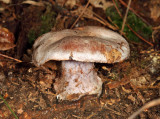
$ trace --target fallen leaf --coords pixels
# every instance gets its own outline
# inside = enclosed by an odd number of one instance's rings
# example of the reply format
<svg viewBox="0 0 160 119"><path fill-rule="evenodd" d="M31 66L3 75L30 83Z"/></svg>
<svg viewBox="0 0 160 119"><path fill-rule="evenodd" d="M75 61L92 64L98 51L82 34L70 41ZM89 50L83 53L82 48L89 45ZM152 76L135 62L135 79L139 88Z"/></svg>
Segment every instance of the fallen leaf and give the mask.
<svg viewBox="0 0 160 119"><path fill-rule="evenodd" d="M4 51L7 50L8 50L15 47L14 40L15 40L14 37L13 33L9 31L9 30L5 28L0 26L0 50Z"/></svg>
<svg viewBox="0 0 160 119"><path fill-rule="evenodd" d="M38 6L44 6L44 3L42 2L36 2L31 0L27 0L21 3L24 4L28 4Z"/></svg>
<svg viewBox="0 0 160 119"><path fill-rule="evenodd" d="M18 115L19 114L22 114L24 110L21 108L17 110Z"/></svg>
<svg viewBox="0 0 160 119"><path fill-rule="evenodd" d="M106 10L108 7L113 6L113 3L109 1L103 0L91 0L90 3L91 4L95 7L99 8L103 8L101 9Z"/></svg>
<svg viewBox="0 0 160 119"><path fill-rule="evenodd" d="M3 51L8 50L15 47L16 45L10 43L6 43L0 42L0 50Z"/></svg>
<svg viewBox="0 0 160 119"><path fill-rule="evenodd" d="M122 86L122 90L126 93L130 93L132 91L130 89L126 89L126 88Z"/></svg>
<svg viewBox="0 0 160 119"><path fill-rule="evenodd" d="M0 12L3 12L5 9L6 8L0 7Z"/></svg>
<svg viewBox="0 0 160 119"><path fill-rule="evenodd" d="M132 84L134 84L136 86L140 87L144 86L149 85L150 74L149 76L149 74L145 74L147 75L140 76L136 78L133 78L130 80Z"/></svg>
<svg viewBox="0 0 160 119"><path fill-rule="evenodd" d="M136 100L135 97L134 98L132 94L128 96L128 99L132 100L131 101L135 103Z"/></svg>
<svg viewBox="0 0 160 119"><path fill-rule="evenodd" d="M67 0L67 3L66 1L65 6L67 6L72 9L76 4L76 0Z"/></svg>
<svg viewBox="0 0 160 119"><path fill-rule="evenodd" d="M26 112L25 112L18 118L21 119L32 119L32 117Z"/></svg>
<svg viewBox="0 0 160 119"><path fill-rule="evenodd" d="M11 3L11 0L0 0L1 1L4 3L9 4Z"/></svg>
<svg viewBox="0 0 160 119"><path fill-rule="evenodd" d="M151 17L155 22L160 16L160 11L159 13L160 9L160 2L155 0L156 1L151 1L150 5Z"/></svg>
<svg viewBox="0 0 160 119"><path fill-rule="evenodd" d="M88 7L88 9L87 7L83 15L82 16L82 17L89 18L93 18L94 17L93 14L92 10L93 8L92 7ZM80 16L78 15L81 14L81 11L82 13L85 7L84 6L80 6L79 8L73 11L71 11L72 14L76 16Z"/></svg>

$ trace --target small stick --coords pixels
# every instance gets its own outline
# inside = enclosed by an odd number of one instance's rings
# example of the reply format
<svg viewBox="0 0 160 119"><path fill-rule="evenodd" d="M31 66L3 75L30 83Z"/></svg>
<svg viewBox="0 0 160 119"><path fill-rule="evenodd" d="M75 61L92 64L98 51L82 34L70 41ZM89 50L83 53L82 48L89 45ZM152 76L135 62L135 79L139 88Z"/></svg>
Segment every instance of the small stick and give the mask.
<svg viewBox="0 0 160 119"><path fill-rule="evenodd" d="M0 56L10 59L14 60L18 62L22 62L22 61L14 58L0 53Z"/></svg>
<svg viewBox="0 0 160 119"><path fill-rule="evenodd" d="M160 29L160 26L155 26L157 27L152 27L153 30L157 30Z"/></svg>
<svg viewBox="0 0 160 119"><path fill-rule="evenodd" d="M137 16L140 18L142 18L140 19L148 25L151 26L149 23L138 14L137 13L134 9L130 7L129 9ZM127 5L123 0L119 0L120 3L126 7L127 7Z"/></svg>
<svg viewBox="0 0 160 119"><path fill-rule="evenodd" d="M110 22L119 30L120 29L117 24L115 24L109 16L107 17Z"/></svg>
<svg viewBox="0 0 160 119"><path fill-rule="evenodd" d="M53 0L49 0L50 3L55 6L55 2Z"/></svg>
<svg viewBox="0 0 160 119"><path fill-rule="evenodd" d="M89 119L98 114L94 112L92 113L87 117L85 118L88 119Z"/></svg>
<svg viewBox="0 0 160 119"><path fill-rule="evenodd" d="M105 25L112 29L113 30L117 30L117 28L111 25L108 21L104 19L100 16L94 12L92 11L91 11L93 14L94 15L105 23Z"/></svg>
<svg viewBox="0 0 160 119"><path fill-rule="evenodd" d="M122 35L122 31L123 32L126 21L128 13L131 3L132 0L129 0L127 8L123 21L121 32L121 36Z"/></svg>
<svg viewBox="0 0 160 119"><path fill-rule="evenodd" d="M146 40L141 36L137 33L127 24L128 28L138 37L142 40L147 43L153 47L154 45L148 41Z"/></svg>
<svg viewBox="0 0 160 119"><path fill-rule="evenodd" d="M160 86L136 86L136 88L141 89L160 89Z"/></svg>
<svg viewBox="0 0 160 119"><path fill-rule="evenodd" d="M72 29L81 17L84 13L88 6L90 2L90 0L88 0L88 1L85 7L84 8L84 9L76 20L71 27L71 29Z"/></svg>
<svg viewBox="0 0 160 119"><path fill-rule="evenodd" d="M131 115L128 119L133 119L139 114L146 109L147 109L154 106L159 105L160 105L160 98L158 99L156 99L151 101L147 103L138 110Z"/></svg>
<svg viewBox="0 0 160 119"><path fill-rule="evenodd" d="M113 109L107 106L106 106L102 108L107 109L109 110L113 113L120 116L126 116L121 113L117 111L116 111Z"/></svg>
<svg viewBox="0 0 160 119"><path fill-rule="evenodd" d="M117 11L120 17L122 17L122 15L119 10L117 6L116 5L115 1L113 0L112 1L113 3L115 8L116 8Z"/></svg>
<svg viewBox="0 0 160 119"><path fill-rule="evenodd" d="M141 36L137 33L127 24L128 28L138 37L142 40L147 43L153 47L153 44L146 40ZM122 15L119 10L120 9L116 9L119 14L120 12L120 17L123 18L121 17ZM120 1L122 0L118 0Z"/></svg>

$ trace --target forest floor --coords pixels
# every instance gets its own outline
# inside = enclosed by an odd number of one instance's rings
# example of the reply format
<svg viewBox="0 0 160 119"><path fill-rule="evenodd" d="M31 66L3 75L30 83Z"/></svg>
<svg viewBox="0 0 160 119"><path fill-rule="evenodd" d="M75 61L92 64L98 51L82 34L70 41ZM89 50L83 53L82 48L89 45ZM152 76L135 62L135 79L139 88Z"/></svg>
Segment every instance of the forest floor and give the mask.
<svg viewBox="0 0 160 119"><path fill-rule="evenodd" d="M124 18L119 17L123 21L121 22L113 20L115 12L114 10L107 12L110 7L115 8L115 5L122 16L125 16L128 0L96 0L87 1L83 0L46 0L48 1L42 0L38 2L30 0L15 0L6 2L1 0L0 3L0 94L7 103L11 109L8 108L2 99L0 99L0 118L7 119L11 119L15 118L15 115L20 119L124 119L130 116L144 105L149 102L160 97L160 27L160 9L160 4L159 0L150 1L132 0L130 8L130 14L134 13L135 15L128 15L128 19L133 16L136 20L136 23L130 22L132 29L134 24L135 28L131 33L136 32L134 35L130 34L131 30L127 30L126 26L124 29L124 36L129 43L131 52L130 53L130 57L126 60L122 62L113 64L98 63L94 64L97 71L103 82L103 90L100 97L96 97L91 95L82 97L79 101L59 101L56 97L56 93L53 89L54 81L57 75L57 70L59 66L57 62L52 63L49 68L49 72L41 67L36 67L32 62L32 46L36 38L45 33L51 31L56 31L64 29L69 29L82 26L102 26L120 33L121 27L117 26L123 24ZM144 119L148 118L153 119L160 119L160 100L152 107L148 107L135 118ZM10 38L15 41L8 45L5 45L4 41L1 41L3 35L2 27L10 30L4 33L7 34L12 34L16 38ZM142 30L140 30L136 27L146 27ZM138 37L137 33L144 37ZM144 22L140 22L137 17L143 21ZM12 46L14 42L16 46ZM6 48L8 50L1 50ZM16 114L14 115L11 110Z"/></svg>

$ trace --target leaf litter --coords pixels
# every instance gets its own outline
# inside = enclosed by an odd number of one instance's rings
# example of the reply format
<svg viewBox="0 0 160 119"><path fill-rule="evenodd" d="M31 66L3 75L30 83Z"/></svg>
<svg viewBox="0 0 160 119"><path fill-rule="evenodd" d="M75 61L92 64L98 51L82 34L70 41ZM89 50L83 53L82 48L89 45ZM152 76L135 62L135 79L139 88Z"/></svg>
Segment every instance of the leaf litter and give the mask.
<svg viewBox="0 0 160 119"><path fill-rule="evenodd" d="M31 60L32 53L27 53L26 49L31 49L32 44L26 41L26 36L31 26L35 34L34 38L38 37L36 32L41 33L46 30L40 31L45 27L33 27L43 24L42 19L30 21L26 18L25 20L21 19L22 11L29 10L24 12L24 16L29 16L29 18L38 13L38 8L41 7L39 10L39 16L44 15L46 9L46 5L53 6L49 8L57 14L46 17L48 22L44 23L48 25L52 21L52 27L50 30L56 31L57 30L69 28L74 24L79 15L84 10L84 6L88 3L82 0L79 0L72 2L72 0L67 0L57 6L55 1L51 0L47 2L41 2L42 6L37 2L33 1L25 1L22 0L18 2L12 1L15 5L9 4L10 6L2 1L2 8L6 8L2 12L0 15L0 25L11 30L10 32L14 34L15 40L12 45L17 44L18 41L25 42L27 47L22 54L20 61L17 57L16 48L11 46L5 51L1 51L0 53L8 57L1 56L0 61L0 90L1 94L5 99L11 108L20 119L42 118L89 118L128 118L133 113L148 102L159 97L160 79L160 66L160 58L159 51L154 51L152 46L149 46L145 43L136 43L129 40L131 51L131 58L121 64L115 64L111 67L106 64L96 64L96 70L98 71L98 75L103 79L104 83L103 88L103 92L100 98L97 98L93 96L87 96L75 102L62 101L57 101L56 97L56 93L53 88L55 77L59 75L58 71L60 66L58 62L49 64L43 67L38 68L33 65ZM104 16L105 12L104 9L108 8L107 2L113 5L112 1L107 1L99 0L99 3L93 3L94 1L90 2L84 13L80 16L78 21L73 27L89 25L94 25L105 26L118 30L112 23L107 24L109 20ZM136 14L139 9L140 11L139 15L154 27L159 28L157 25L159 22L159 14L154 11L159 9L156 2L152 2L152 4L141 2L136 0L131 3L131 8L136 8ZM142 112L139 116L141 118L147 118L151 117L158 118L160 117L159 106L155 106ZM4 104L2 100L0 100L0 118L13 118L13 116ZM147 7L150 7L150 14L143 15ZM124 4L121 6L122 0L116 0L116 4L122 7ZM24 25L19 25L14 22L18 19ZM96 14L100 8L103 12ZM156 41L159 37L156 36L154 40L157 43ZM140 7L143 3L144 9ZM151 38L146 40L152 42ZM0 41L0 46L4 46L1 42ZM129 2L123 1L127 5ZM11 13L3 12L7 10ZM34 11L34 14L29 13ZM16 8L18 11L14 12ZM14 30L12 26L16 27ZM27 5L23 3L27 2Z"/></svg>

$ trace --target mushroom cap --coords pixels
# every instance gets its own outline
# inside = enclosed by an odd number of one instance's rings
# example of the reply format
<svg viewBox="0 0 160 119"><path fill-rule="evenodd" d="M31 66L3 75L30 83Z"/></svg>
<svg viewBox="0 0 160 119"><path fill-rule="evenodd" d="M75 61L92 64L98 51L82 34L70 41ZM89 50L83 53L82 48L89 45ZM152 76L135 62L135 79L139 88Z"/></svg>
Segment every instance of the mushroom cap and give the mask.
<svg viewBox="0 0 160 119"><path fill-rule="evenodd" d="M50 32L43 35L36 40L33 47L34 50L33 55L33 61L35 65L39 66L50 60L59 60L57 61L66 60L72 60L84 62L111 63L119 62L124 60L129 57L130 50L129 46L127 42L122 36L117 33L102 27L90 26L86 26L88 27L82 27L72 30L68 29L56 32Z"/></svg>

